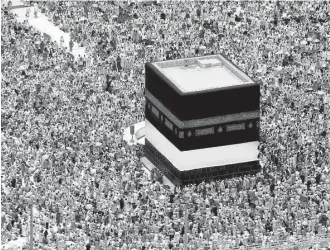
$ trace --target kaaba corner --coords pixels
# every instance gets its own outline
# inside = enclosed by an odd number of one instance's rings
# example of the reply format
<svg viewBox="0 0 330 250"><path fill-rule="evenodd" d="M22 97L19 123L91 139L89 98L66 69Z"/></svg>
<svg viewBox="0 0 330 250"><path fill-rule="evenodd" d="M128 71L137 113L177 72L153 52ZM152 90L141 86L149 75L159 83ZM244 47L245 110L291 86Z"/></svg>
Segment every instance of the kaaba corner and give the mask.
<svg viewBox="0 0 330 250"><path fill-rule="evenodd" d="M146 122L145 127L145 155L152 164L163 172L166 177L176 185L181 185L256 173L261 169L258 158L260 110L260 84L253 81L250 77L222 55L207 56L150 63L145 64L145 96L146 100L145 109Z"/></svg>

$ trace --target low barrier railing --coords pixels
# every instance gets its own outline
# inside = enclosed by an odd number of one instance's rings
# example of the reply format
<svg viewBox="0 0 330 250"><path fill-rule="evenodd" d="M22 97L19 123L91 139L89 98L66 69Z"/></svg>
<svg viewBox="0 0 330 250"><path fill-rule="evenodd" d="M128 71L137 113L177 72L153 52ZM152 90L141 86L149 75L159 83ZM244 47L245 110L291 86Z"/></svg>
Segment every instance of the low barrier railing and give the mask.
<svg viewBox="0 0 330 250"><path fill-rule="evenodd" d="M269 243L265 245L257 244L231 248L231 249L238 250L256 250L260 249L265 250L290 250L298 247L299 250L306 250L313 246L317 244L321 247L328 247L330 243L330 233L325 233L327 234L322 234L312 238L308 239L301 240L297 240L294 242L288 242L288 240L280 240L277 242L273 243Z"/></svg>

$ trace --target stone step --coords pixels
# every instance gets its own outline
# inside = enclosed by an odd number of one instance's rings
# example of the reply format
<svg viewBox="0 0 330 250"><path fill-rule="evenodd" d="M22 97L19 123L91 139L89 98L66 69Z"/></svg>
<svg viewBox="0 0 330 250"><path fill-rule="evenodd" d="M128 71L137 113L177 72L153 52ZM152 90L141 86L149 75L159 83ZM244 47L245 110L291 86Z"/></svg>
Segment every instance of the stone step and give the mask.
<svg viewBox="0 0 330 250"><path fill-rule="evenodd" d="M151 172L154 167L155 169L155 167L150 161L150 160L145 157L143 157L142 156L141 161L146 168Z"/></svg>
<svg viewBox="0 0 330 250"><path fill-rule="evenodd" d="M11 10L16 9L26 8L30 6L26 6L23 4L19 5L16 5L11 7Z"/></svg>
<svg viewBox="0 0 330 250"><path fill-rule="evenodd" d="M151 170L155 168L155 166L148 158L144 157L142 157L141 160L142 163L147 170L147 171L151 172ZM175 185L165 176L163 176L163 184L169 186L170 188L170 190L174 191Z"/></svg>

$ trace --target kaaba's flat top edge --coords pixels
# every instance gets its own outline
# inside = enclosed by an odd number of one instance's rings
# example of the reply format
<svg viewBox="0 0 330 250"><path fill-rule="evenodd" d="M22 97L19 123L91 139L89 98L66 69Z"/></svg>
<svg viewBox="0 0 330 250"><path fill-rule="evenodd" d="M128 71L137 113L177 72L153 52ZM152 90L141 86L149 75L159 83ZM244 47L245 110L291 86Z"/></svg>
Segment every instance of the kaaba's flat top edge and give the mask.
<svg viewBox="0 0 330 250"><path fill-rule="evenodd" d="M213 92L221 90L245 87L254 85L258 85L258 83L254 82L249 76L222 55L218 54L219 55L212 55L197 57L164 61L148 63L159 75L181 95L198 94L200 93Z"/></svg>

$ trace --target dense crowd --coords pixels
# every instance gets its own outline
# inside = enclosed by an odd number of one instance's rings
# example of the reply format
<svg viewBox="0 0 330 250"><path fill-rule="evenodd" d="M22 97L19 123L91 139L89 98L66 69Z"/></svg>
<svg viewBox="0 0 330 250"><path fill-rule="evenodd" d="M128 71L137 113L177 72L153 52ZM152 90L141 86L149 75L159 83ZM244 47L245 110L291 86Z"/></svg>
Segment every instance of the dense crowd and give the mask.
<svg viewBox="0 0 330 250"><path fill-rule="evenodd" d="M189 193L188 218L188 249L232 249L255 244L265 246L285 241L291 245L302 239L313 239L330 233L329 114L330 71L327 45L330 39L330 4L326 2L245 2L176 2L126 3L120 8L112 2L48 2L38 2L39 8L52 22L71 35L71 39L87 49L85 57L74 60L64 47L52 41L25 22L19 23L12 12L6 8L1 9L2 80L1 85L1 145L2 157L1 194L2 218L1 223L2 243L27 236L29 228L29 203L35 203L34 233L36 249L183 249L186 194ZM144 62L222 53L254 79L261 82L262 103L260 157L264 170L255 176L248 176L177 188L173 192L150 176L138 161L143 153L141 146L128 146L122 139L123 128L144 119Z"/></svg>

